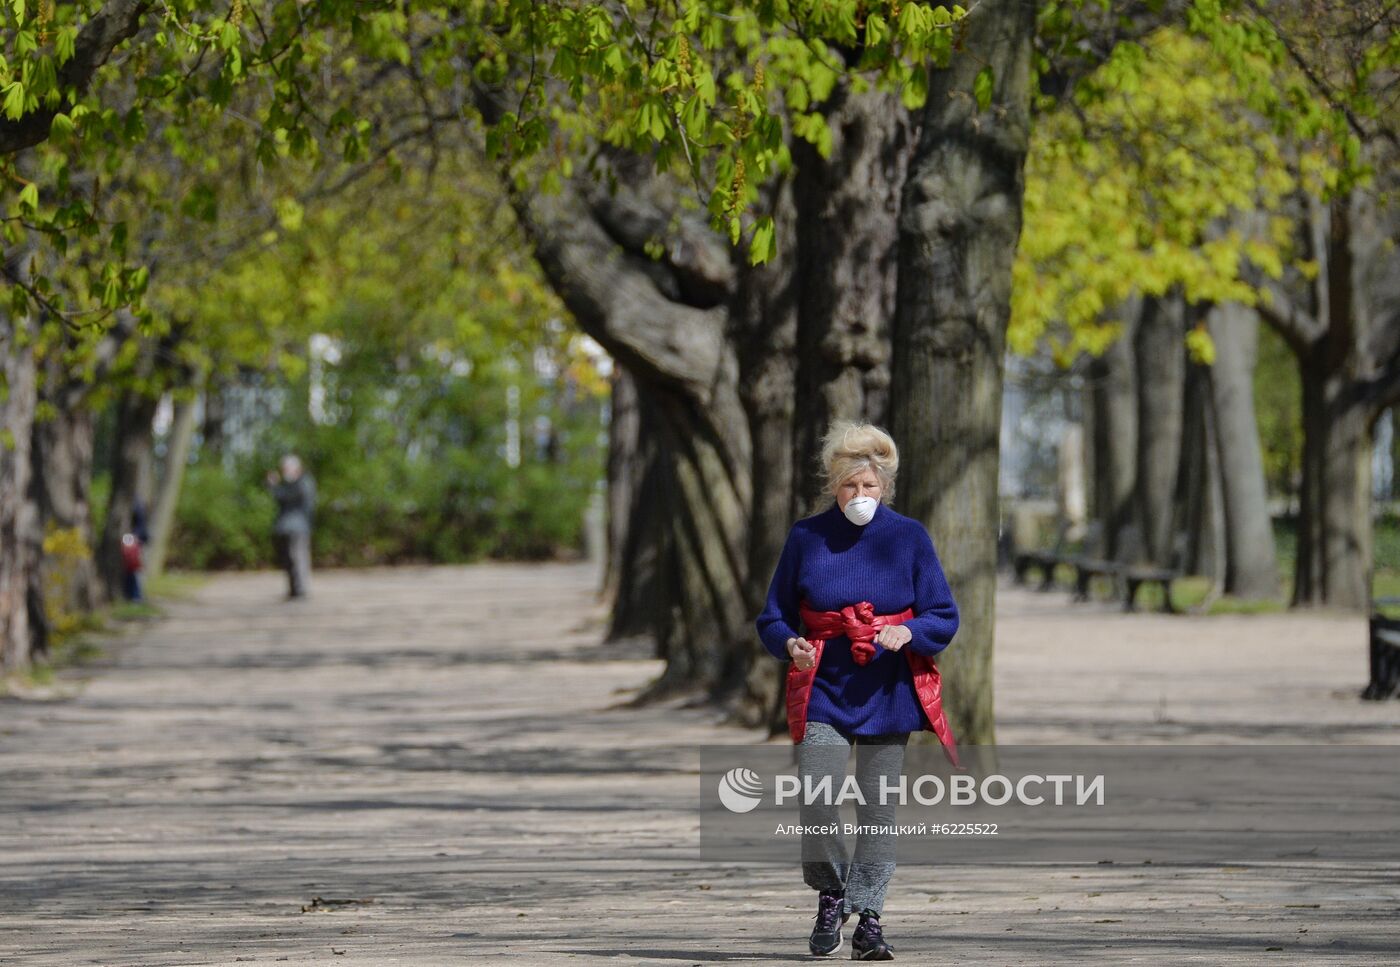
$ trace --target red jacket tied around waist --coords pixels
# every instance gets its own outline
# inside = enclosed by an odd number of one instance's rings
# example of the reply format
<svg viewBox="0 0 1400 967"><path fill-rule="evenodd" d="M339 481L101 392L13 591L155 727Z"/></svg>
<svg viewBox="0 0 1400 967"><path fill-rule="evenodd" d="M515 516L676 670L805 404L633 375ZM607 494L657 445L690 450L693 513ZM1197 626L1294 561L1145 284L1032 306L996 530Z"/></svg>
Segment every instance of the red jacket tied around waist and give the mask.
<svg viewBox="0 0 1400 967"><path fill-rule="evenodd" d="M800 605L800 616L808 639L814 646L814 663L811 669L801 670L793 663L788 667L786 700L789 729L793 742L800 742L804 737L808 705L824 646L829 639L844 635L850 639L853 660L859 665L867 665L876 655L875 637L882 627L902 624L915 616L911 607L895 614L877 615L870 601L861 601L834 611L815 611L804 598ZM906 647L901 649L911 666L915 691L932 729L938 737L948 759L955 768L960 766L954 737L941 706L941 676L932 658L918 654Z"/></svg>

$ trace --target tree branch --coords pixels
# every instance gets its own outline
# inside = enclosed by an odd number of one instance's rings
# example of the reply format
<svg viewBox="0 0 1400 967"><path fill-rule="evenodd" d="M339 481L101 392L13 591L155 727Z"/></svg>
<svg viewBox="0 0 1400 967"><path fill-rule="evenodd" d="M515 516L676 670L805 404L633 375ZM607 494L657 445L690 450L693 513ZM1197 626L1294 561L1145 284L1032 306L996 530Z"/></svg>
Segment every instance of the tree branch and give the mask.
<svg viewBox="0 0 1400 967"><path fill-rule="evenodd" d="M69 380L57 396L61 408L71 410L79 407L98 384L107 374L127 340L137 331L137 317L127 307L116 311L116 322L95 347L87 364L84 379Z"/></svg>
<svg viewBox="0 0 1400 967"><path fill-rule="evenodd" d="M1254 277L1247 279L1265 296L1257 302L1256 308L1262 318L1282 336L1296 354L1301 356L1309 352L1313 346L1325 333L1325 326L1291 299L1277 282L1263 278L1261 273L1250 269L1245 275Z"/></svg>
<svg viewBox="0 0 1400 967"><path fill-rule="evenodd" d="M540 266L581 326L635 373L688 389L699 401L708 402L727 356L724 338L725 308L699 309L670 300L603 229L576 188L567 184L558 194L515 194L512 201L522 224L532 242Z"/></svg>
<svg viewBox="0 0 1400 967"><path fill-rule="evenodd" d="M1400 404L1400 347L1388 357L1388 359L1377 375L1360 383L1357 387L1358 396L1368 405L1370 419L1375 420L1387 409Z"/></svg>
<svg viewBox="0 0 1400 967"><path fill-rule="evenodd" d="M556 194L508 188L513 208L535 251L536 260L581 327L637 377L679 388L704 405L710 402L733 359L724 339L728 312L723 305L702 309L668 298L655 283L645 257L631 256L603 227L583 188L568 179ZM499 123L505 112L501 92L473 84L473 102L487 124ZM503 183L513 187L513 180L507 172Z"/></svg>
<svg viewBox="0 0 1400 967"><path fill-rule="evenodd" d="M74 56L58 72L58 88L81 96L88 88L95 73L107 60L114 49L137 32L143 17L152 5L152 0L111 0L83 26L76 40ZM0 155L10 155L45 141L49 136L54 116L72 107L72 100L65 100L56 107L45 107L15 120L0 120Z"/></svg>

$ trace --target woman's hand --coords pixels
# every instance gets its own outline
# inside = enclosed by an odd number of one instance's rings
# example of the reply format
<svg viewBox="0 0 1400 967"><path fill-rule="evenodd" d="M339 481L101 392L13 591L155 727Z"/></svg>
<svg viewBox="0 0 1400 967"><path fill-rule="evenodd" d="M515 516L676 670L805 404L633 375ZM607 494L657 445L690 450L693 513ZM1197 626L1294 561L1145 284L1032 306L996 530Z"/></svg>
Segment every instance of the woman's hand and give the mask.
<svg viewBox="0 0 1400 967"><path fill-rule="evenodd" d="M808 670L816 666L816 651L815 646L804 638L797 637L787 639L787 650L798 670Z"/></svg>
<svg viewBox="0 0 1400 967"><path fill-rule="evenodd" d="M912 632L902 625L886 625L880 629L874 641L885 649L891 651L898 651L912 639Z"/></svg>

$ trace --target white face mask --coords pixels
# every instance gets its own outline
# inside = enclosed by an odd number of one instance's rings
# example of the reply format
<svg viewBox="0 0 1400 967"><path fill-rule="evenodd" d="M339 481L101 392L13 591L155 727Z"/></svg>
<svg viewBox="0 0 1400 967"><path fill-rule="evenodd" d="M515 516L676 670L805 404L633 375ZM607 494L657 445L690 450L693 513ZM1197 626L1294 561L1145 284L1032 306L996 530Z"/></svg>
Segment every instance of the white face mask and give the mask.
<svg viewBox="0 0 1400 967"><path fill-rule="evenodd" d="M849 499L843 509L844 516L853 523L862 526L869 523L875 514L879 502L873 497L861 495Z"/></svg>

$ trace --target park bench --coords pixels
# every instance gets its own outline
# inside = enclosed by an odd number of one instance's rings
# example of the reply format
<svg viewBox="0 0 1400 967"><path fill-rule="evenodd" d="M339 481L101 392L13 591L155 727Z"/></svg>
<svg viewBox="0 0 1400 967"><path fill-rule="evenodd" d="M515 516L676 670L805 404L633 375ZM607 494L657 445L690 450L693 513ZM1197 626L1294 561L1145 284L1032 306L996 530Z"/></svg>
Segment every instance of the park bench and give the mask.
<svg viewBox="0 0 1400 967"><path fill-rule="evenodd" d="M1092 558L1079 558L1069 561L1076 569L1075 601L1089 601L1089 588L1092 578L1096 576L1108 577L1114 580L1116 593L1122 595L1124 611L1137 611L1137 593L1143 585L1156 583L1161 586L1163 593L1162 610L1168 613L1177 613L1171 594L1171 584L1181 573L1175 570L1147 565L1127 565L1108 560Z"/></svg>
<svg viewBox="0 0 1400 967"><path fill-rule="evenodd" d="M1047 590L1053 587L1054 566L1062 563L1071 566L1075 573L1073 598L1076 602L1090 601L1090 584L1094 577L1108 577L1114 582L1115 597L1121 597L1124 611L1136 611L1138 594L1143 585L1156 584L1162 588L1162 612L1178 614L1172 596L1172 583L1182 575L1179 569L1142 564L1126 564L1093 554L1074 555L1061 553L1059 549L1063 544L1063 529L1054 549L1022 552L1016 555L1014 561L1018 583L1024 584L1029 571L1037 567L1043 572L1039 590ZM1084 542L1086 546L1100 545L1101 528L1092 523ZM1135 545L1136 530L1129 527L1124 533L1130 552Z"/></svg>
<svg viewBox="0 0 1400 967"><path fill-rule="evenodd" d="M1027 583L1027 574L1034 569L1040 569L1041 579L1038 589L1043 591L1050 590L1054 584L1054 567L1066 559L1055 551L1042 550L1019 552L1014 555L1013 562L1016 583L1023 585Z"/></svg>
<svg viewBox="0 0 1400 967"><path fill-rule="evenodd" d="M1074 601L1087 602L1090 598L1090 583L1095 576L1102 576L1113 578L1116 584L1124 566L1108 559L1086 556L1070 558L1067 562L1075 569Z"/></svg>
<svg viewBox="0 0 1400 967"><path fill-rule="evenodd" d="M1061 564L1073 564L1077 557L1064 549L1067 541L1068 521L1061 520L1057 526L1055 544L1049 549L1020 551L1013 556L1013 567L1016 583L1022 585L1027 584L1027 575L1032 570L1038 569L1041 573L1041 581L1037 587L1038 591L1050 591L1055 585L1054 576L1055 568ZM1094 539L1098 524L1090 524L1086 541Z"/></svg>
<svg viewBox="0 0 1400 967"><path fill-rule="evenodd" d="M1179 565L1186 553L1185 539L1179 534L1173 542L1172 566L1168 567L1147 563L1109 562L1109 574L1115 580L1115 593L1122 598L1124 612L1136 612L1138 595L1142 585L1157 584L1162 588L1161 612L1178 614L1172 596L1172 583L1183 574ZM1123 546L1118 550L1126 561L1140 560L1144 554L1144 542L1139 528L1134 524L1124 529L1121 539ZM1089 578L1084 578L1086 591Z"/></svg>
<svg viewBox="0 0 1400 967"><path fill-rule="evenodd" d="M1400 606L1400 598L1386 597L1373 600L1369 625L1370 661L1370 681L1360 697L1369 700L1382 700L1400 695L1400 618L1388 617L1382 613L1382 609Z"/></svg>
<svg viewBox="0 0 1400 967"><path fill-rule="evenodd" d="M1130 565L1122 568L1121 578L1125 586L1124 611L1135 611L1138 591L1143 584L1159 584L1162 590L1162 612L1178 614L1172 598L1172 582L1181 576L1181 571L1147 565Z"/></svg>

